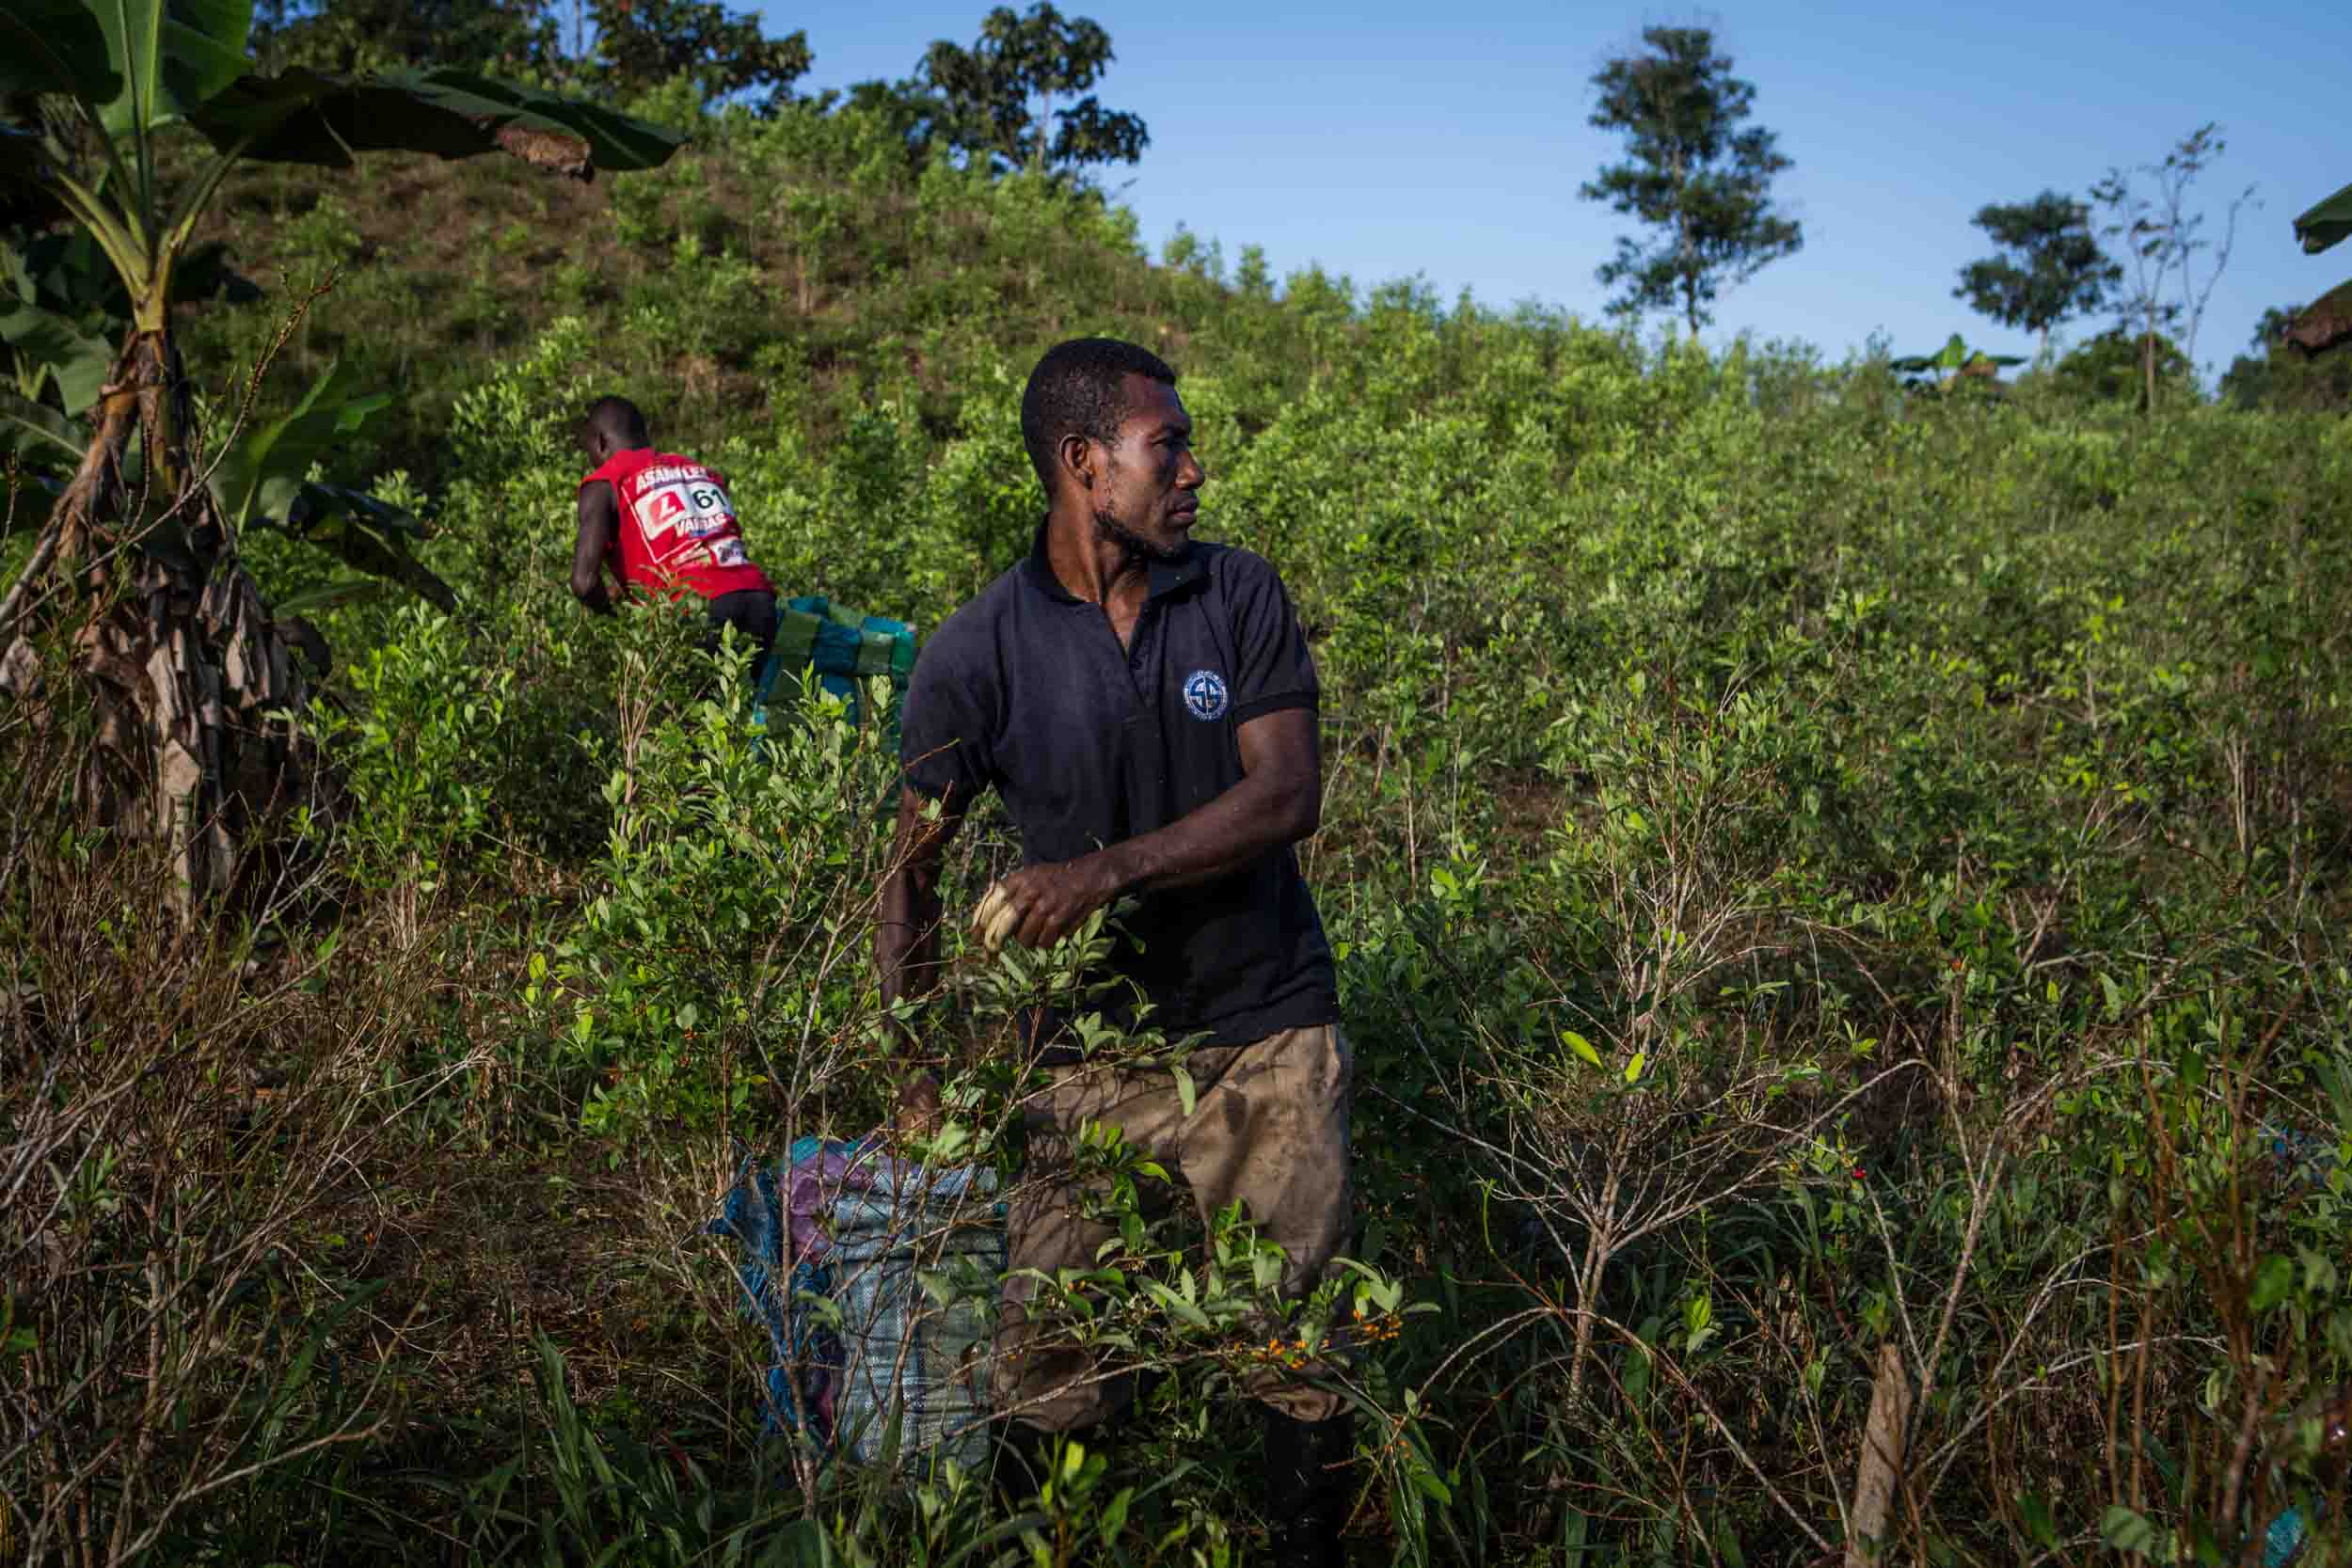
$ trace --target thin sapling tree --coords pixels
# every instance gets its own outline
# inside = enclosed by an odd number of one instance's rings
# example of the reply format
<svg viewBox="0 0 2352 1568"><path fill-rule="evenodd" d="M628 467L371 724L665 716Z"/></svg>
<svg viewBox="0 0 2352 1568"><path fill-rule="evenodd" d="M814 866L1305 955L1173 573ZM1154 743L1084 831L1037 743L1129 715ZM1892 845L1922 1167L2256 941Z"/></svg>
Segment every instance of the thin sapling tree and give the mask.
<svg viewBox="0 0 2352 1568"><path fill-rule="evenodd" d="M2255 196L2250 184L2229 202L2217 239L2206 233L2207 214L2191 207L2191 191L2197 180L2227 149L2219 126L2210 121L2188 134L2158 163L2142 165L2131 172L2112 168L2092 189L2092 198L2108 215L2103 234L2122 243L2132 265L2122 302L2122 321L2139 330L2144 405L2152 414L2155 406L2159 333L2168 326L2178 326L2182 350L2193 367L2199 328L2212 293L2229 262L2239 213Z"/></svg>

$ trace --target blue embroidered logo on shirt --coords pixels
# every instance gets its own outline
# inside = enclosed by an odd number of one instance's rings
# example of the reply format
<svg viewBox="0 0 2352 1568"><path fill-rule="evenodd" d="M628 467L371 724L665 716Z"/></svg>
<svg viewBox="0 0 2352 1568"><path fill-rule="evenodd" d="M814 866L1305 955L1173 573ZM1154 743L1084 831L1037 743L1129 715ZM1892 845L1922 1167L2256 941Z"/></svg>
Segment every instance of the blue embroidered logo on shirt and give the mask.
<svg viewBox="0 0 2352 1568"><path fill-rule="evenodd" d="M1182 689L1185 705L1194 718L1204 721L1214 721L1223 716L1228 706L1228 690L1222 675L1214 671L1203 669L1195 672L1186 678Z"/></svg>

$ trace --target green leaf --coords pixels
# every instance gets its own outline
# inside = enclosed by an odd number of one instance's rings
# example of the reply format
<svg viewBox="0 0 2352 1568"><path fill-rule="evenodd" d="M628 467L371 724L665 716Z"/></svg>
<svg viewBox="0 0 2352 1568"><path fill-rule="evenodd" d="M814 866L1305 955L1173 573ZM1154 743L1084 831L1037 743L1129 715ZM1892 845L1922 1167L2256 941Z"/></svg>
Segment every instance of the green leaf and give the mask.
<svg viewBox="0 0 2352 1568"><path fill-rule="evenodd" d="M1183 1116L1188 1119L1194 1113L1197 1101L1197 1087L1190 1073L1182 1066L1175 1066L1170 1069L1180 1101Z"/></svg>
<svg viewBox="0 0 2352 1568"><path fill-rule="evenodd" d="M90 436L81 422L10 391L0 390L0 452L14 452L40 460L78 464L87 450Z"/></svg>
<svg viewBox="0 0 2352 1568"><path fill-rule="evenodd" d="M2294 219L2294 231L2306 253L2317 254L2352 236L2352 184L2348 184Z"/></svg>
<svg viewBox="0 0 2352 1568"><path fill-rule="evenodd" d="M219 457L211 473L210 485L215 501L233 528L245 528L260 517L284 524L312 465L322 460L362 426L367 417L391 401L386 393L337 401L333 390L340 365L330 361L290 413L270 424L242 433Z"/></svg>
<svg viewBox="0 0 2352 1568"><path fill-rule="evenodd" d="M0 11L0 93L58 92L94 103L109 102L122 91L123 79L109 48L107 35L92 7L78 0L10 0Z"/></svg>
<svg viewBox="0 0 2352 1568"><path fill-rule="evenodd" d="M37 376L55 380L67 415L80 415L96 402L113 364L113 350L108 341L84 332L78 324L58 313L27 304L0 316L0 340L35 369Z"/></svg>
<svg viewBox="0 0 2352 1568"><path fill-rule="evenodd" d="M2106 1544L2121 1550L2146 1556L2153 1555L2159 1544L2156 1527L2142 1514L2128 1507L2117 1503L2106 1508L2102 1520L2102 1538Z"/></svg>
<svg viewBox="0 0 2352 1568"><path fill-rule="evenodd" d="M24 250L16 245L0 241L0 278L20 300L29 302L35 300L37 289Z"/></svg>
<svg viewBox="0 0 2352 1568"><path fill-rule="evenodd" d="M1572 1030L1562 1031L1561 1037L1578 1056L1596 1069L1602 1068L1602 1059L1592 1043L1580 1034Z"/></svg>
<svg viewBox="0 0 2352 1568"><path fill-rule="evenodd" d="M96 0L93 7L104 34L112 68L121 80L115 96L99 103L102 123L116 135L143 133L177 120L238 80L250 67L244 51L252 23L252 0Z"/></svg>
<svg viewBox="0 0 2352 1568"><path fill-rule="evenodd" d="M296 69L276 76L246 75L189 118L215 145L259 161L347 167L356 153L381 150L426 152L452 159L502 150L540 166L587 178L597 168L612 171L643 170L662 165L686 139L682 135L597 105L457 71L403 71L348 78Z"/></svg>
<svg viewBox="0 0 2352 1568"><path fill-rule="evenodd" d="M2266 1313L2285 1300L2293 1292L2295 1271L2293 1259L2281 1255L2269 1255L2259 1265L2250 1294L2250 1309L2258 1315Z"/></svg>
<svg viewBox="0 0 2352 1568"><path fill-rule="evenodd" d="M2029 1491L2018 1497L2019 1510L2028 1531L2036 1543L2045 1548L2054 1549L2059 1545L2059 1537L2054 1516L2046 1500L2040 1493Z"/></svg>
<svg viewBox="0 0 2352 1568"><path fill-rule="evenodd" d="M459 601L448 584L411 555L411 541L424 536L424 524L404 509L362 491L323 483L304 483L283 517L266 516L255 526L278 527L289 535L325 550L365 573L404 586L445 612L455 613Z"/></svg>
<svg viewBox="0 0 2352 1568"><path fill-rule="evenodd" d="M1145 1291L1164 1308L1190 1326L1204 1330L1212 1326L1206 1314L1195 1304L1184 1299L1156 1280L1146 1279L1140 1282Z"/></svg>
<svg viewBox="0 0 2352 1568"><path fill-rule="evenodd" d="M1637 1084L1640 1079L1646 1058L1645 1052L1637 1052L1629 1063L1624 1072L1624 1081L1629 1086Z"/></svg>
<svg viewBox="0 0 2352 1568"><path fill-rule="evenodd" d="M1135 1489L1131 1486L1120 1489L1103 1511L1099 1523L1099 1537L1105 1546L1113 1545L1124 1529L1131 1506L1135 1497Z"/></svg>

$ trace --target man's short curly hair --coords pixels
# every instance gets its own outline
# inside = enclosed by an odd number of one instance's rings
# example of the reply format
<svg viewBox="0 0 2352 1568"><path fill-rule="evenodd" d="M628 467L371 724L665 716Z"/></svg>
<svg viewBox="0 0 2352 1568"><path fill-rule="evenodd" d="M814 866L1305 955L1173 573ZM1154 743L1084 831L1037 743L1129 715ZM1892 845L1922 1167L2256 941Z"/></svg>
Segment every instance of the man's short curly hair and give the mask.
<svg viewBox="0 0 2352 1568"><path fill-rule="evenodd" d="M614 446L622 450L632 450L649 445L650 439L646 420L637 404L626 398L616 395L605 395L592 404L577 428L577 438L581 446L593 451L591 436L599 431L611 437Z"/></svg>
<svg viewBox="0 0 2352 1568"><path fill-rule="evenodd" d="M1028 377L1022 403L1022 427L1025 444L1049 501L1053 495L1057 448L1064 436L1074 433L1109 445L1127 411L1125 377L1136 374L1173 387L1178 373L1157 356L1140 346L1109 338L1086 338L1060 342L1047 351Z"/></svg>

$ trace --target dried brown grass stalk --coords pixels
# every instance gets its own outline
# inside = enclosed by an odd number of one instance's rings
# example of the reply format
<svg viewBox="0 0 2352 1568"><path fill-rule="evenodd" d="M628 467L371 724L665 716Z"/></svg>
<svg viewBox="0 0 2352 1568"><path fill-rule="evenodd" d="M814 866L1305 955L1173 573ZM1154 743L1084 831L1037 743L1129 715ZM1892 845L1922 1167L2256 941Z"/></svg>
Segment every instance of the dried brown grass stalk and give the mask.
<svg viewBox="0 0 2352 1568"><path fill-rule="evenodd" d="M359 1202L398 1169L394 1134L424 1089L402 1079L404 1039L428 985L412 955L381 951L341 964L316 934L270 945L223 923L194 927L169 914L178 870L164 846L71 829L71 780L80 761L66 735L30 736L22 722L0 729L0 770L15 806L0 820L0 1284L19 1353L0 1359L0 1502L18 1560L84 1568L126 1563L266 1473L375 1434L380 1364L354 1317L366 1292L334 1272L320 1233L327 1206ZM294 879L269 890L261 923L296 931L314 889Z"/></svg>

